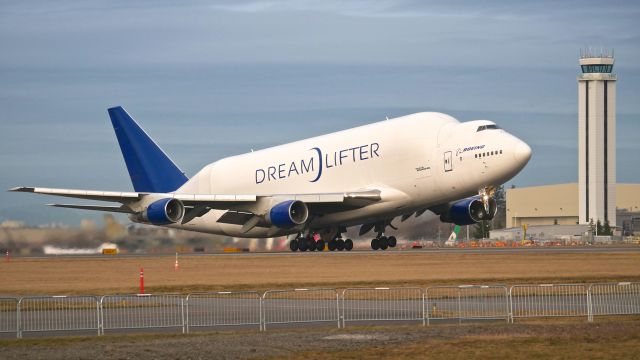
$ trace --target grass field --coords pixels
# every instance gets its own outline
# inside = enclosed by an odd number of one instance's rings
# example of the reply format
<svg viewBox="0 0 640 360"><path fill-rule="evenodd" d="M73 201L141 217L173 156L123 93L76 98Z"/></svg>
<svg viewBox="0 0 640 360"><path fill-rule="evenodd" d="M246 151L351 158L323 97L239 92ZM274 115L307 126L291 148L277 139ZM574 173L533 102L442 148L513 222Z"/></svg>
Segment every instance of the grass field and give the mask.
<svg viewBox="0 0 640 360"><path fill-rule="evenodd" d="M443 325L423 327L418 325L356 326L344 329L320 328L289 329L263 332L253 331L228 331L200 333L186 335L172 334L112 335L101 337L77 337L0 340L1 355L3 359L23 359L27 358L50 359L133 359L137 358L158 359L206 359L210 358L235 359L413 359L637 359L640 342L640 321L636 318L619 318L597 319L595 323L562 319L529 322L452 325Z"/></svg>
<svg viewBox="0 0 640 360"><path fill-rule="evenodd" d="M180 256L179 271L174 271L174 260L173 256L143 257L49 258L19 259L0 263L0 293L15 295L38 294L95 294L136 293L138 289L140 266L145 270L145 283L147 292L178 292L249 289L262 290L273 288L332 286L336 287L359 286L425 286L439 284L541 282L582 282L640 280L640 252L592 253L486 253L375 252L356 254L335 253L301 256L297 254L208 256Z"/></svg>

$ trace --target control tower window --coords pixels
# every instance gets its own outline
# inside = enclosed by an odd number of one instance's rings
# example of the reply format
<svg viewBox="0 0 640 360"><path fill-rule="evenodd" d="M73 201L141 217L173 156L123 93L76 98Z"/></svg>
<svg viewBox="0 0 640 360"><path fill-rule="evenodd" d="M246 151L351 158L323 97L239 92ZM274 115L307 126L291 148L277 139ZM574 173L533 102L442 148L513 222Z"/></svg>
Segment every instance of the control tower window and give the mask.
<svg viewBox="0 0 640 360"><path fill-rule="evenodd" d="M581 66L583 74L584 73L611 73L613 65L609 65L600 64L596 65L583 65Z"/></svg>
<svg viewBox="0 0 640 360"><path fill-rule="evenodd" d="M500 127L494 124L491 124L487 125L483 125L478 127L477 132L483 131L486 130L496 129L500 129Z"/></svg>

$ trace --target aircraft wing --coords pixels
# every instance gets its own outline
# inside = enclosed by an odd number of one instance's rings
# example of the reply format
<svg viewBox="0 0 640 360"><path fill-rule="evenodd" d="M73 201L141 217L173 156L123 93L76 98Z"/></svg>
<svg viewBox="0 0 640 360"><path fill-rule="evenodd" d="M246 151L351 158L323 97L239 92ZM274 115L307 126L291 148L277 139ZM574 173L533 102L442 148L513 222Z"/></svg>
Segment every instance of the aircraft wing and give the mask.
<svg viewBox="0 0 640 360"><path fill-rule="evenodd" d="M289 194L254 195L230 194L197 194L163 193L119 192L69 189L46 188L32 187L16 187L8 190L12 192L24 192L58 196L100 201L118 202L124 205L120 207L89 205L57 204L48 204L52 206L79 209L134 213L135 211L130 206L148 196L156 198L174 198L180 200L187 208L212 209L226 210L231 209L236 209L240 206L250 206L263 199L299 200L307 204L312 212L332 212L362 207L381 200L380 190L369 190L339 193Z"/></svg>

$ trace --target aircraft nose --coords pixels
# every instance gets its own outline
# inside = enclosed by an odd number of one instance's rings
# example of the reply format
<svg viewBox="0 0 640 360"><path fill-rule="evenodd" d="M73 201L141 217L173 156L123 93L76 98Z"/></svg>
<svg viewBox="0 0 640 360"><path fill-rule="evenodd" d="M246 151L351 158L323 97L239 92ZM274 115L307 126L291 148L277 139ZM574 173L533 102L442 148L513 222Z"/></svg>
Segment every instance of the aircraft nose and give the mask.
<svg viewBox="0 0 640 360"><path fill-rule="evenodd" d="M523 165L527 163L530 159L532 154L532 150L531 149L525 142L521 141L519 141L516 145L514 149L514 156L516 160L517 161L521 164Z"/></svg>

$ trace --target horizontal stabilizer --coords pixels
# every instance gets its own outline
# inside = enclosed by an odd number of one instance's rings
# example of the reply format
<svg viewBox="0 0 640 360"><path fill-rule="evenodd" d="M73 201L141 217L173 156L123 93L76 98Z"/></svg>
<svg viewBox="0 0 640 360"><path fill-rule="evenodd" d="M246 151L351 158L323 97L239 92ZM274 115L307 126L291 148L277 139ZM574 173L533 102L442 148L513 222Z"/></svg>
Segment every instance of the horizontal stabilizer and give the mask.
<svg viewBox="0 0 640 360"><path fill-rule="evenodd" d="M142 194L131 192L122 192L100 191L88 190L66 189L48 188L26 187L15 187L9 190L11 192L25 192L66 197L78 198L82 199L103 201L120 202L122 203L135 201L141 199Z"/></svg>

